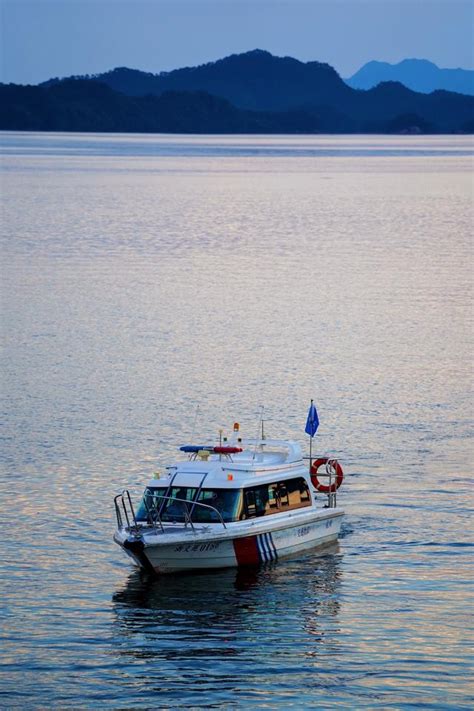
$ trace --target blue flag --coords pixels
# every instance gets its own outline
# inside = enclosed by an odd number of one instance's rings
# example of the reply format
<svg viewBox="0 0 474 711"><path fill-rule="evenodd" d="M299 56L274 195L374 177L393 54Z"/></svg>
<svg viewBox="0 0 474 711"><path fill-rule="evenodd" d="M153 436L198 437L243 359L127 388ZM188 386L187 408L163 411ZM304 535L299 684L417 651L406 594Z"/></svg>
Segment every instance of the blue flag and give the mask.
<svg viewBox="0 0 474 711"><path fill-rule="evenodd" d="M316 408L312 400L311 404L309 409L306 423L305 432L312 437L314 436L318 428L319 424L319 420Z"/></svg>

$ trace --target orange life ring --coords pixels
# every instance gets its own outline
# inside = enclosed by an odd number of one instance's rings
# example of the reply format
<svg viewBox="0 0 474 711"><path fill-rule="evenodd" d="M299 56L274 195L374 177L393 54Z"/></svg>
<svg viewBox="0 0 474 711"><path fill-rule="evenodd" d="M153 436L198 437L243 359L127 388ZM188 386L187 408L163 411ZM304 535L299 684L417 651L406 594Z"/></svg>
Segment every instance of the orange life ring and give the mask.
<svg viewBox="0 0 474 711"><path fill-rule="evenodd" d="M333 493L339 488L342 483L344 477L342 468L336 459L320 458L313 462L310 469L310 473L312 484L319 492L326 493ZM330 485L321 484L318 479L317 473L320 466L329 462L334 469L336 477L335 481Z"/></svg>

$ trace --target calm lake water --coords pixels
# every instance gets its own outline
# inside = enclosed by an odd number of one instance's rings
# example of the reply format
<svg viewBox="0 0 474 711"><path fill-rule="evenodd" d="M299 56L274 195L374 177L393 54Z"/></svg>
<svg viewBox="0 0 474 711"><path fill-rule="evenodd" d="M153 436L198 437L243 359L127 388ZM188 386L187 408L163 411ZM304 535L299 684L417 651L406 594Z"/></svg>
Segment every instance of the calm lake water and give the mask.
<svg viewBox="0 0 474 711"><path fill-rule="evenodd" d="M216 137L3 133L2 142L2 301L4 422L1 515L1 708L188 708L472 708L472 538L468 530L473 504L469 479L473 450L471 373L472 327L473 137ZM267 435L305 440L304 427L310 397L316 398L321 424L314 442L318 452L337 455L347 476L339 498L347 513L339 546L322 556L312 554L252 571L227 571L150 580L131 568L113 541L113 496L127 485L137 497L150 474L174 459L177 446L190 438L198 404L197 434L210 437L239 419L244 435L255 436L259 406L265 405Z"/></svg>

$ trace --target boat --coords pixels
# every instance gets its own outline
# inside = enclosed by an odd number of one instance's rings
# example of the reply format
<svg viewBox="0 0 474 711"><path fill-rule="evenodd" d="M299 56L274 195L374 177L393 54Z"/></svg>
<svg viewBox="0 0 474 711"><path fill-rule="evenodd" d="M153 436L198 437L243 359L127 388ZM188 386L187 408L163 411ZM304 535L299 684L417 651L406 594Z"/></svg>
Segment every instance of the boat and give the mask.
<svg viewBox="0 0 474 711"><path fill-rule="evenodd" d="M218 442L189 444L179 447L183 458L167 467L165 474L157 474L147 484L139 507L135 510L129 490L123 491L113 499L117 523L114 540L138 567L152 573L159 574L265 564L313 549L332 544L337 541L344 512L337 504L337 492L343 480L343 469L337 460L325 457L304 458L300 444L292 440L266 439L262 428L261 437L254 439L241 438L239 424L235 422L231 438L223 438L221 430ZM325 475L327 483L321 481Z"/></svg>

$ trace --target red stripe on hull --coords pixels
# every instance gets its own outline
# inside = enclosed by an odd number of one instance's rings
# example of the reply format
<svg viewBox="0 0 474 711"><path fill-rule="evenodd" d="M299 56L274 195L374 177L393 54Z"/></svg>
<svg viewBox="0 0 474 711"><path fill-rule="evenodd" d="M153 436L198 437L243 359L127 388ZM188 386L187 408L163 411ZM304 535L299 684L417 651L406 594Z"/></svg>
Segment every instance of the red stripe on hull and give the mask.
<svg viewBox="0 0 474 711"><path fill-rule="evenodd" d="M238 538L233 541L234 549L238 565L259 565L260 560L256 536L247 536L249 537Z"/></svg>

